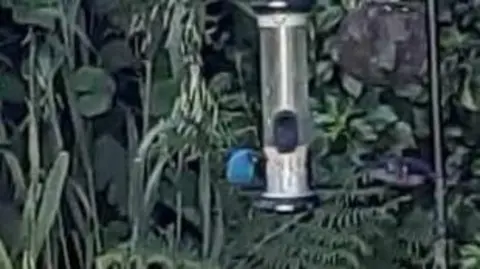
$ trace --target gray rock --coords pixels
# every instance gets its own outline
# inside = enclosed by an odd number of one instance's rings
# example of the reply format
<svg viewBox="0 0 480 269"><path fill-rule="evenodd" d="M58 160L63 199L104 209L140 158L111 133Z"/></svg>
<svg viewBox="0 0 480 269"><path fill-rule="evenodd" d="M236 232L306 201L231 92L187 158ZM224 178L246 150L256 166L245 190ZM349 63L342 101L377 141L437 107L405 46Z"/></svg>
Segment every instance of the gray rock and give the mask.
<svg viewBox="0 0 480 269"><path fill-rule="evenodd" d="M348 14L341 23L336 37L333 52L334 58L342 71L368 84L380 86L395 86L420 83L427 71L427 44L425 18L425 9L423 4L414 2L405 3L397 2L382 3L376 2L369 2Z"/></svg>

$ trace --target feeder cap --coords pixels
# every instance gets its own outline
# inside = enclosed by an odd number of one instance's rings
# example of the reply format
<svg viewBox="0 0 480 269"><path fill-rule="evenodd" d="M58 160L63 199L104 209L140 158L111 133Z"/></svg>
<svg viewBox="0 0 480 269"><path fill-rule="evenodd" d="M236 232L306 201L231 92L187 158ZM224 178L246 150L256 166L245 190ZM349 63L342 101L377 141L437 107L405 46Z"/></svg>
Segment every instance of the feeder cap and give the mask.
<svg viewBox="0 0 480 269"><path fill-rule="evenodd" d="M251 7L258 13L263 14L267 13L286 12L298 12L303 13L312 11L310 10L315 6L315 1L311 0L254 0L250 1Z"/></svg>

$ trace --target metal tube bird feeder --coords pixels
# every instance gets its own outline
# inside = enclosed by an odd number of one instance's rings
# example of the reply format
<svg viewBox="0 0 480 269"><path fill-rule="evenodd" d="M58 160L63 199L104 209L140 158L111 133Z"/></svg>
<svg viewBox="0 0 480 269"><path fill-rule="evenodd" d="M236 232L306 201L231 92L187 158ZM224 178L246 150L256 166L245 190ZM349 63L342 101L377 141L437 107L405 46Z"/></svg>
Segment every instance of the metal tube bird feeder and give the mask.
<svg viewBox="0 0 480 269"><path fill-rule="evenodd" d="M316 198L309 185L308 149L312 131L312 121L309 108L307 46L307 34L308 12L312 6L312 1L300 1L266 1L261 3L257 2L252 4L253 9L256 13L257 23L259 29L261 84L261 88L263 123L263 151L266 161L266 189L260 196L255 205L260 208L277 212L293 212L310 209L315 206Z"/></svg>

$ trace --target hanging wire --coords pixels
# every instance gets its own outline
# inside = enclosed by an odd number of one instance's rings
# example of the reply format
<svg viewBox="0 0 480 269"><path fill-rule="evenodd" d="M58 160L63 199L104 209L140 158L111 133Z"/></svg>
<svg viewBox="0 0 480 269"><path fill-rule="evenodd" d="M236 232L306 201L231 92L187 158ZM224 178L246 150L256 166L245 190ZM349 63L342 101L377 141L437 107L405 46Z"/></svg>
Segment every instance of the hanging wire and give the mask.
<svg viewBox="0 0 480 269"><path fill-rule="evenodd" d="M427 0L427 19L428 60L429 78L430 84L431 120L433 139L433 159L434 171L436 176L435 185L435 198L436 210L435 229L434 256L434 269L448 269L448 259L446 233L446 225L445 188L446 186L445 179L443 153L442 107L442 102L440 80L440 67L438 46L439 48L438 25L437 21L438 5L437 0Z"/></svg>

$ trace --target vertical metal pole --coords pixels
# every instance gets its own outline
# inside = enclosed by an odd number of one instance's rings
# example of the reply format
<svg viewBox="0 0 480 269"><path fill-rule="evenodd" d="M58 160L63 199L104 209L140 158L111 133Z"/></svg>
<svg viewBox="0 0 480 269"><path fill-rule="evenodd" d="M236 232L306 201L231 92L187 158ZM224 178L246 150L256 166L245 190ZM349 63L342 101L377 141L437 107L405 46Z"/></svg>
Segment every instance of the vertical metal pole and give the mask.
<svg viewBox="0 0 480 269"><path fill-rule="evenodd" d="M435 231L436 239L434 243L434 269L447 269L448 265L447 258L446 221L445 194L445 182L443 154L442 108L442 102L440 82L440 65L438 48L439 44L438 39L438 34L437 13L438 9L437 0L427 0L427 16L428 56L428 62L430 86L431 114L431 122L433 134L433 162L435 174L435 198L436 208Z"/></svg>

